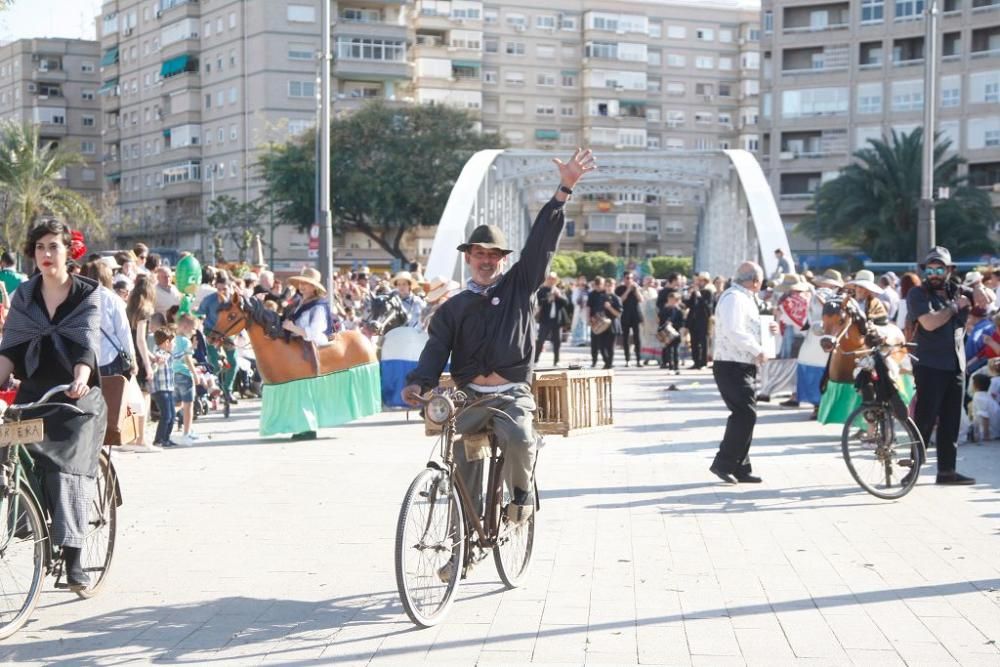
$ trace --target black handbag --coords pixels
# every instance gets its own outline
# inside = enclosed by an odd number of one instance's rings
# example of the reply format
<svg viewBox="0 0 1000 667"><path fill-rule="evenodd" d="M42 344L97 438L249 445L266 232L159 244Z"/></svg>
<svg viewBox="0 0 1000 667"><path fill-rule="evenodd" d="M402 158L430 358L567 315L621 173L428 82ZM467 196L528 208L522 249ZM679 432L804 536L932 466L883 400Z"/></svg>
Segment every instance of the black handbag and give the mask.
<svg viewBox="0 0 1000 667"><path fill-rule="evenodd" d="M119 354L110 362L99 369L102 376L121 375L127 377L131 377L132 367L132 360L128 353L117 345L114 339L110 336L101 327L101 332Z"/></svg>

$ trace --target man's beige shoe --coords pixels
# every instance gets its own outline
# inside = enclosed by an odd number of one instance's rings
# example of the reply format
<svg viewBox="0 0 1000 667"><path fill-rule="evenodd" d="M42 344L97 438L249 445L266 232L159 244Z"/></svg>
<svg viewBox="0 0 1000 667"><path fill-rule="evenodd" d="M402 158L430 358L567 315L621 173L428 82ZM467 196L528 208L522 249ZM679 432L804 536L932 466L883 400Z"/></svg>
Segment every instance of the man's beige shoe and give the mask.
<svg viewBox="0 0 1000 667"><path fill-rule="evenodd" d="M507 518L509 522L515 525L522 525L530 519L534 511L534 504L520 505L514 503L510 503L507 508Z"/></svg>

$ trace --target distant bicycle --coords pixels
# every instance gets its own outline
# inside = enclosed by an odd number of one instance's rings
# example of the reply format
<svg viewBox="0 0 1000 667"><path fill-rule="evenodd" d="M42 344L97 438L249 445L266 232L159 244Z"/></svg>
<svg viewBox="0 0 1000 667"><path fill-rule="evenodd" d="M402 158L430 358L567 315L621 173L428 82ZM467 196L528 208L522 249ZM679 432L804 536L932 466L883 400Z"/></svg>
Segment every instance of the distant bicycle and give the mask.
<svg viewBox="0 0 1000 667"><path fill-rule="evenodd" d="M51 542L51 513L39 474L25 445L41 442L44 437L44 423L41 417L60 410L82 412L75 405L48 401L54 395L69 389L70 384L55 386L33 403L11 405L3 414L0 424L0 515L4 518L0 531L0 639L8 638L19 630L30 618L41 594L44 575L56 577L56 588L69 588L61 582L64 572L62 549ZM80 556L84 570L92 582L87 588L73 588L74 592L82 598L91 598L99 593L106 581L114 553L117 524L117 508L122 502L116 471L110 459L110 445L100 451L96 494L89 510L88 530ZM39 416L26 419L26 413Z"/></svg>
<svg viewBox="0 0 1000 667"><path fill-rule="evenodd" d="M925 459L925 445L917 428L908 415L908 410L897 389L894 376L899 371L886 361L893 350L906 349L907 345L890 345L880 344L848 353L855 355L855 387L862 397L862 404L847 418L842 435L842 449L844 458L851 475L864 490L880 499L897 499L906 495L916 483L920 467Z"/></svg>
<svg viewBox="0 0 1000 667"><path fill-rule="evenodd" d="M493 411L495 419L511 419L505 412L479 405L492 397L471 401L462 391L452 391L423 401L427 419L443 428L436 446L440 460L431 460L412 482L404 498L397 522L395 549L395 566L398 591L405 611L414 624L424 627L435 626L445 617L462 578L492 551L499 575L507 588L515 588L524 581L532 560L537 511L539 506L537 484L534 489L535 510L525 522L518 524L508 521L506 510L513 494L504 474L504 458L491 430L486 433L488 438L478 452L470 452L465 442L475 439L465 435L458 445L466 447L466 459L488 458L487 488L482 510L475 505L471 489L466 488L458 472L454 455L456 418L464 411L476 407Z"/></svg>

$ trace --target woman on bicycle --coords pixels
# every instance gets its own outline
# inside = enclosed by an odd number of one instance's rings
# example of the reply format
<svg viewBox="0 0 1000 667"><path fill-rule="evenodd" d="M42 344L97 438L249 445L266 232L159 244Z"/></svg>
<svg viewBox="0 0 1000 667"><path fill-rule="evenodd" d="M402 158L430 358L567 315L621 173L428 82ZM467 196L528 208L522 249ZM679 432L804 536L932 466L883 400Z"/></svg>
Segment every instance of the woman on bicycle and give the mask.
<svg viewBox="0 0 1000 667"><path fill-rule="evenodd" d="M70 257L80 257L86 250L82 243L73 240L68 225L49 219L29 231L23 252L36 264L37 272L15 292L0 348L0 385L13 374L21 380L16 399L18 403L34 402L55 385L68 384L64 402L76 405L83 414L71 413L67 410L55 410L44 417L45 438L42 443L27 446L42 474L43 487L52 513L52 538L55 545L62 546L68 585L75 590L87 587L89 580L81 565L80 554L88 527L88 511L93 499L100 447L103 442L107 423L106 408L99 386L97 355L100 344L100 293L96 282L68 272L67 263Z"/></svg>

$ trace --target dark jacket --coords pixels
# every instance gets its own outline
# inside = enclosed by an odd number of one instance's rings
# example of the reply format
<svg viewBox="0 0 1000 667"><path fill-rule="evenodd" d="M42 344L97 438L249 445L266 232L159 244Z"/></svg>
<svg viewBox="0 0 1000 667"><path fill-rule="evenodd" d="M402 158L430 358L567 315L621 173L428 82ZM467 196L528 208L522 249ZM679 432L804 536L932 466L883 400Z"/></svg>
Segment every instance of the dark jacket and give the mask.
<svg viewBox="0 0 1000 667"><path fill-rule="evenodd" d="M553 198L540 211L527 238L518 261L483 295L468 289L451 298L436 312L428 331L429 339L422 352L416 369L407 376L407 382L420 385L423 391L438 386L440 374L451 356L450 371L458 387L462 387L479 375L488 375L495 372L511 382L531 383L535 340L535 292L542 284L565 223L562 203Z"/></svg>
<svg viewBox="0 0 1000 667"><path fill-rule="evenodd" d="M685 304L688 311L686 325L688 329L695 330L707 330L714 308L714 300L712 292L706 289L698 289L692 291L691 295L685 300Z"/></svg>
<svg viewBox="0 0 1000 667"><path fill-rule="evenodd" d="M558 296L550 301L551 288L544 286L537 291L538 313L538 320L540 324L545 324L549 325L554 324L561 327L568 323L571 317L570 313L568 300L563 296ZM553 301L555 304L555 318L552 317L552 307Z"/></svg>

